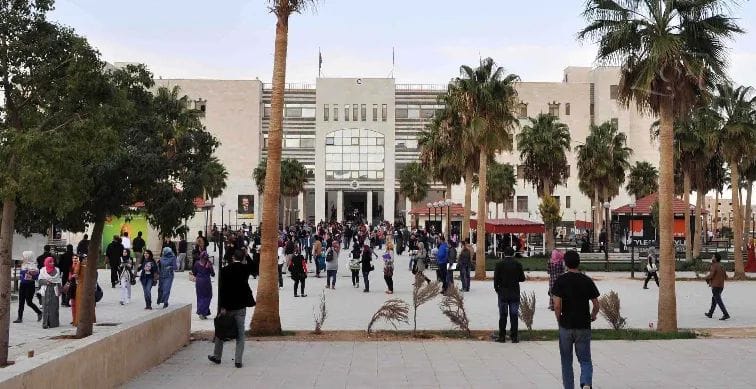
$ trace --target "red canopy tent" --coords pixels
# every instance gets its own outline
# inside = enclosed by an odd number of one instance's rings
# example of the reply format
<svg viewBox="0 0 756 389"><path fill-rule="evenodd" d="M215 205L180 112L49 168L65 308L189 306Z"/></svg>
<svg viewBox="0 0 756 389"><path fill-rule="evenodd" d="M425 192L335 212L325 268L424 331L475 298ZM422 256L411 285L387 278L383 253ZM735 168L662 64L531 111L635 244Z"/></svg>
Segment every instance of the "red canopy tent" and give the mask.
<svg viewBox="0 0 756 389"><path fill-rule="evenodd" d="M589 221L577 220L575 222L575 228L585 230L594 228L593 227L593 223Z"/></svg>
<svg viewBox="0 0 756 389"><path fill-rule="evenodd" d="M513 218L509 218L507 219L494 219L486 221L486 232L489 233L499 234L508 233L545 233L545 227L543 223L535 222L523 219ZM470 222L471 228L477 228L477 219L471 219Z"/></svg>

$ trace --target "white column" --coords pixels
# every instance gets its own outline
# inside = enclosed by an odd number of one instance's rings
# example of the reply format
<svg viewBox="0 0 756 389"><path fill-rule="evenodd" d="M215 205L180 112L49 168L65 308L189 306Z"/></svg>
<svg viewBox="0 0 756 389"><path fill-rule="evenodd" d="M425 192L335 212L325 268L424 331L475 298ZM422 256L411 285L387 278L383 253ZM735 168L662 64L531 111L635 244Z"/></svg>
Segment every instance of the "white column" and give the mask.
<svg viewBox="0 0 756 389"><path fill-rule="evenodd" d="M337 199L336 203L337 213L337 221L342 221L344 217L343 214L343 192L344 191L340 190L337 193Z"/></svg>
<svg viewBox="0 0 756 389"><path fill-rule="evenodd" d="M368 225L372 225L373 217L372 207L373 203L373 192L371 191L367 191L369 192L366 192L367 197L366 206L367 219Z"/></svg>
<svg viewBox="0 0 756 389"><path fill-rule="evenodd" d="M315 223L318 224L321 220L326 221L326 194L324 186L319 186L316 179L315 192Z"/></svg>
<svg viewBox="0 0 756 389"><path fill-rule="evenodd" d="M409 199L405 197L405 213L404 213L407 226L409 228L413 225L414 221L413 222L414 216L410 215L409 212L412 208L412 203ZM393 219L386 219L391 221ZM384 207L384 213L386 212Z"/></svg>
<svg viewBox="0 0 756 389"><path fill-rule="evenodd" d="M305 201L305 196L304 192L300 192L298 196L298 207L297 205L298 211L298 217L301 221L305 219L304 207Z"/></svg>

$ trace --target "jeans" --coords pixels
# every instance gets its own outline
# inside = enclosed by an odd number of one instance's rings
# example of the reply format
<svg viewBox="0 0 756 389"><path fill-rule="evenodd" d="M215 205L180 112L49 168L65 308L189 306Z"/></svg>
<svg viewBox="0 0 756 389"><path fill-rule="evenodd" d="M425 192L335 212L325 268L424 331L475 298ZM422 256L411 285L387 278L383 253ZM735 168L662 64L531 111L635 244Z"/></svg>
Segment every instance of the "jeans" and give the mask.
<svg viewBox="0 0 756 389"><path fill-rule="evenodd" d="M151 308L151 301L152 303L151 295L151 291L153 284L153 279L152 275L147 275L141 282L144 294L145 306L147 308Z"/></svg>
<svg viewBox="0 0 756 389"><path fill-rule="evenodd" d="M178 271L182 271L185 269L187 253L179 253L177 259L177 269Z"/></svg>
<svg viewBox="0 0 756 389"><path fill-rule="evenodd" d="M283 286L283 264L278 264L278 278L279 288L282 288Z"/></svg>
<svg viewBox="0 0 756 389"><path fill-rule="evenodd" d="M721 297L723 291L723 287L711 287L712 293L711 306L709 312L710 316L713 313L717 305L718 305L724 316L729 316L725 306Z"/></svg>
<svg viewBox="0 0 756 389"><path fill-rule="evenodd" d="M469 291L470 289L470 269L468 265L462 265L459 269L461 282L462 284L462 290L465 291Z"/></svg>
<svg viewBox="0 0 756 389"><path fill-rule="evenodd" d="M337 270L328 270L326 271L327 275L327 286L335 287L336 280Z"/></svg>
<svg viewBox="0 0 756 389"><path fill-rule="evenodd" d="M362 271L365 288L364 291L369 291L369 271Z"/></svg>
<svg viewBox="0 0 756 389"><path fill-rule="evenodd" d="M28 283L20 283L18 302L18 319L22 319L25 305L27 305L33 309L37 314L41 314L42 312L37 305L33 303L33 298L35 294L35 285L33 281Z"/></svg>
<svg viewBox="0 0 756 389"><path fill-rule="evenodd" d="M414 256L410 256L409 265L409 269L411 272L414 268L414 267L416 260Z"/></svg>
<svg viewBox="0 0 756 389"><path fill-rule="evenodd" d="M234 363L242 363L243 354L245 342L245 325L246 307L238 310L229 310L225 313L234 317L237 327L237 331L235 355ZM220 360L222 358L223 346L224 342L220 339L216 338L215 341L213 355Z"/></svg>
<svg viewBox="0 0 756 389"><path fill-rule="evenodd" d="M445 263L443 264L439 264L438 266L437 273L437 277L440 282L442 282L442 293L446 292L448 285L448 279L447 275L448 273L447 264Z"/></svg>
<svg viewBox="0 0 756 389"><path fill-rule="evenodd" d="M562 371L563 387L566 389L574 389L573 355L573 347L581 368L580 379L580 387L587 385L592 386L593 365L592 365L590 344L591 340L591 329L567 329L560 326L559 331L559 343Z"/></svg>
<svg viewBox="0 0 756 389"><path fill-rule="evenodd" d="M297 296L297 292L298 286L301 290L301 295L304 296L305 294L305 278L301 278L303 279L294 279L294 293L295 297Z"/></svg>
<svg viewBox="0 0 756 389"><path fill-rule="evenodd" d="M499 319L499 338L503 340L506 334L507 316L509 316L511 327L510 338L515 341L518 337L518 329L519 309L520 301L516 298L506 298L499 294L498 297Z"/></svg>
<svg viewBox="0 0 756 389"><path fill-rule="evenodd" d="M352 280L353 286L358 286L359 284L359 270L353 269L351 270Z"/></svg>

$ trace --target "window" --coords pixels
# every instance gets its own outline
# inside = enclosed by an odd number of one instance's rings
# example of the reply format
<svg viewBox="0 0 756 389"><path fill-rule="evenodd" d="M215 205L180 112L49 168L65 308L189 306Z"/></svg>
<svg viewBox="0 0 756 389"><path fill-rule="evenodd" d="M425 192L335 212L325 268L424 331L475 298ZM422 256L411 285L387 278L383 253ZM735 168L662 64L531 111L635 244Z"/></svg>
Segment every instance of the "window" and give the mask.
<svg viewBox="0 0 756 389"><path fill-rule="evenodd" d="M619 99L618 98L618 91L619 93L618 85L610 85L609 93L610 95L610 99L615 100Z"/></svg>
<svg viewBox="0 0 756 389"><path fill-rule="evenodd" d="M558 206L561 208L561 205L560 196L553 196L553 197L555 200Z"/></svg>
<svg viewBox="0 0 756 389"><path fill-rule="evenodd" d="M383 122L387 121L387 117L388 109L387 104L382 104L382 108L381 117Z"/></svg>
<svg viewBox="0 0 756 389"><path fill-rule="evenodd" d="M354 104L353 106L352 104L352 120L354 121L358 121L358 111L359 107L358 104Z"/></svg>
<svg viewBox="0 0 756 389"><path fill-rule="evenodd" d="M327 146L336 144L335 143L335 138L333 137L326 137L326 144Z"/></svg>
<svg viewBox="0 0 756 389"><path fill-rule="evenodd" d="M314 148L315 143L315 139L314 135L285 134L283 140L283 148L291 149L306 148Z"/></svg>
<svg viewBox="0 0 756 389"><path fill-rule="evenodd" d="M550 103L549 104L549 115L556 117L559 117L560 111L560 103L554 102Z"/></svg>
<svg viewBox="0 0 756 389"><path fill-rule="evenodd" d="M271 105L269 104L264 104L263 115L263 117L268 118L271 116Z"/></svg>
<svg viewBox="0 0 756 389"><path fill-rule="evenodd" d="M570 115L571 109L570 103L565 103L565 115L568 116Z"/></svg>
<svg viewBox="0 0 756 389"><path fill-rule="evenodd" d="M517 212L519 212L523 213L528 212L528 196L517 196Z"/></svg>
<svg viewBox="0 0 756 389"><path fill-rule="evenodd" d="M518 118L523 119L528 117L528 115L527 104L523 102L519 106Z"/></svg>
<svg viewBox="0 0 756 389"><path fill-rule="evenodd" d="M590 113L589 111L590 116L594 116L595 114L595 107L594 103L591 103L589 109Z"/></svg>
<svg viewBox="0 0 756 389"><path fill-rule="evenodd" d="M339 115L339 109L337 104L334 104L333 107L333 121L338 121Z"/></svg>
<svg viewBox="0 0 756 389"><path fill-rule="evenodd" d="M524 179L525 175L525 166L523 165L518 165L517 167L516 178Z"/></svg>
<svg viewBox="0 0 756 389"><path fill-rule="evenodd" d="M619 127L618 118L611 118L611 125L616 129L620 128Z"/></svg>
<svg viewBox="0 0 756 389"><path fill-rule="evenodd" d="M418 141L416 138L409 136L397 136L395 140L395 146L397 150L402 151L410 150L414 150L418 149Z"/></svg>
<svg viewBox="0 0 756 389"><path fill-rule="evenodd" d="M350 119L350 107L348 104L344 106L344 121L349 121Z"/></svg>
<svg viewBox="0 0 756 389"><path fill-rule="evenodd" d="M329 115L330 111L329 104L324 104L323 115L324 115L323 118L324 121L328 121L329 119Z"/></svg>
<svg viewBox="0 0 756 389"><path fill-rule="evenodd" d="M567 165L565 171L565 177L563 178L568 179L571 175L571 169L570 171L571 166L569 165Z"/></svg>
<svg viewBox="0 0 756 389"><path fill-rule="evenodd" d="M407 119L408 117L408 110L405 105L405 107L401 107L397 106L395 109L395 118L398 119Z"/></svg>
<svg viewBox="0 0 756 389"><path fill-rule="evenodd" d="M423 106L420 111L420 117L424 119L431 119L434 117L436 109L432 108L427 108Z"/></svg>
<svg viewBox="0 0 756 389"><path fill-rule="evenodd" d="M384 136L377 132L365 129L344 129L330 132L326 138L326 178L334 180L373 179L383 179L384 175Z"/></svg>
<svg viewBox="0 0 756 389"><path fill-rule="evenodd" d="M505 213L506 212L514 212L514 197L511 197L504 200L504 205L503 205Z"/></svg>
<svg viewBox="0 0 756 389"><path fill-rule="evenodd" d="M566 209L570 209L571 207L571 196L565 196L565 207Z"/></svg>
<svg viewBox="0 0 756 389"><path fill-rule="evenodd" d="M377 121L378 119L378 105L373 103L372 116L373 121Z"/></svg>
<svg viewBox="0 0 756 389"><path fill-rule="evenodd" d="M284 110L284 116L288 118L301 118L302 116L302 108L298 107L290 107L286 106Z"/></svg>
<svg viewBox="0 0 756 389"><path fill-rule="evenodd" d="M262 146L264 150L268 148L268 134L264 134L263 139L263 146Z"/></svg>
<svg viewBox="0 0 756 389"><path fill-rule="evenodd" d="M367 119L367 115L366 104L361 104L361 121L366 121Z"/></svg>

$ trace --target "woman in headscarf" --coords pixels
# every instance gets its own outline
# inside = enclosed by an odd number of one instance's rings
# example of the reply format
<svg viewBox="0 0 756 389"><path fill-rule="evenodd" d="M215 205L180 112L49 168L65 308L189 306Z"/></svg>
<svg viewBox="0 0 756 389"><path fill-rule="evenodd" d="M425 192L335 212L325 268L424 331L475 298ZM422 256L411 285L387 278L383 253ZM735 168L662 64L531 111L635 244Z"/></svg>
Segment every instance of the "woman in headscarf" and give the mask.
<svg viewBox="0 0 756 389"><path fill-rule="evenodd" d="M25 305L29 306L37 313L38 321L42 321L42 312L37 305L32 301L35 294L35 280L37 280L39 273L35 259L32 251L24 251L22 254L22 258L23 262L21 268L19 276L20 281L19 296L18 316L14 323L21 323L23 319L23 313Z"/></svg>
<svg viewBox="0 0 756 389"><path fill-rule="evenodd" d="M394 247L393 242L389 241L386 246L386 251L382 256L384 263L384 279L386 283L387 287L386 294L393 294L394 288L393 278L394 270Z"/></svg>
<svg viewBox="0 0 756 389"><path fill-rule="evenodd" d="M195 288L197 300L197 313L202 320L204 320L211 315L210 310L210 304L212 297L212 288L211 277L215 276L213 265L209 260L209 257L206 251L202 251L199 255L199 260L195 262L192 270L192 274L195 279Z"/></svg>
<svg viewBox="0 0 756 389"><path fill-rule="evenodd" d="M131 283L133 276L132 272L133 266L133 261L130 256L130 252L128 249L124 249L121 256L118 271L118 276L120 284L121 293L120 300L120 305L130 304L131 295Z"/></svg>
<svg viewBox="0 0 756 389"><path fill-rule="evenodd" d="M40 270L38 281L40 285L40 292L43 297L43 307L42 311L43 315L42 325L44 329L51 328L55 328L59 326L59 300L61 285L61 272L55 265L55 261L51 256L44 259L44 265Z"/></svg>
<svg viewBox="0 0 756 389"><path fill-rule="evenodd" d="M72 318L71 325L78 326L78 317L77 319L78 308L76 296L79 275L80 273L80 258L78 254L74 254L72 258L72 266L68 278L69 288L68 286L67 296L69 304L71 308Z"/></svg>
<svg viewBox="0 0 756 389"><path fill-rule="evenodd" d="M287 268L294 283L294 297L308 297L305 293L305 281L307 277L307 263L304 257L301 253L301 250L297 244L293 255L289 257L287 264ZM298 288L300 289L300 293L297 292Z"/></svg>
<svg viewBox="0 0 756 389"><path fill-rule="evenodd" d="M374 270L374 266L372 264L372 256L374 255L369 245L365 244L363 248L361 260L361 267L365 289L364 287L363 293L369 293L369 273Z"/></svg>
<svg viewBox="0 0 756 389"><path fill-rule="evenodd" d="M417 242L417 248L418 246L417 253L415 259L415 274L421 274L422 278L428 283L432 281L424 275L424 271L426 270L427 264L426 260L428 255L423 242ZM422 284L417 286L423 285Z"/></svg>
<svg viewBox="0 0 756 389"><path fill-rule="evenodd" d="M564 265L564 255L560 250L554 249L551 254L551 259L547 266L547 272L549 276L549 309L553 311L554 310L553 301L552 297L551 290L557 278L565 272Z"/></svg>
<svg viewBox="0 0 756 389"><path fill-rule="evenodd" d="M174 277L174 273L176 266L176 256L170 247L164 247L161 255L159 266L159 291L158 304L163 304L163 308L167 308L169 300L172 284Z"/></svg>
<svg viewBox="0 0 756 389"><path fill-rule="evenodd" d="M145 310L152 310L151 301L152 303L151 294L151 290L158 278L158 266L154 258L154 256L151 250L145 250L140 264L138 270L140 272L140 283L142 285L145 303Z"/></svg>

